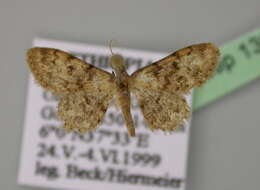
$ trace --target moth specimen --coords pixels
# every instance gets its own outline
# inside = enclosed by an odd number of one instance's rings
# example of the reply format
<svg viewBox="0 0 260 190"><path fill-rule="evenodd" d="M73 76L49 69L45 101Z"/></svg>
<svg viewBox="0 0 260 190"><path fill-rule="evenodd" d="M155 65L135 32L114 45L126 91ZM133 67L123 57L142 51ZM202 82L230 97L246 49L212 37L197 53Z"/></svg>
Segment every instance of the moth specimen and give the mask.
<svg viewBox="0 0 260 190"><path fill-rule="evenodd" d="M27 60L29 67L38 83L43 87L62 97L58 105L58 115L60 119L64 121L64 127L68 130L73 130L82 133L95 129L100 124L109 105L114 97L121 110L130 136L135 136L135 130L130 108L131 103L130 92L135 95L148 127L153 130L159 129L165 131L173 131L189 117L190 113L190 109L184 97L193 87L199 87L209 79L213 74L218 64L219 51L217 47L210 43L203 43L184 48L162 59L140 69L130 75L127 74L123 57L118 54L112 54L110 58L110 64L114 72L110 73L100 69L73 56L68 53L57 49L36 47L29 49L27 53Z"/></svg>

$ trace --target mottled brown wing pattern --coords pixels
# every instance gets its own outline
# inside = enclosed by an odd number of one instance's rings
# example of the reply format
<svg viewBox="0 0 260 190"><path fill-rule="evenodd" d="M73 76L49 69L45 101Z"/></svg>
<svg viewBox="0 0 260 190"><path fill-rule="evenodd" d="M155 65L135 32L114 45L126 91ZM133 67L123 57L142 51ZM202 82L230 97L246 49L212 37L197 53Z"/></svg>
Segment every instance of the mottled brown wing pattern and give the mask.
<svg viewBox="0 0 260 190"><path fill-rule="evenodd" d="M139 89L134 92L137 98L140 107L147 125L151 130L159 129L165 131L174 131L178 126L182 124L184 120L189 118L190 113L190 109L183 96L172 93L150 89Z"/></svg>
<svg viewBox="0 0 260 190"><path fill-rule="evenodd" d="M84 91L80 91L72 94L68 94L63 97L59 103L58 108L58 115L60 119L64 121L64 127L69 131L73 130L78 132L83 133L93 130L101 123L111 100L114 94L106 93L98 93L92 92L92 93Z"/></svg>
<svg viewBox="0 0 260 190"><path fill-rule="evenodd" d="M146 88L166 91L180 94L188 92L191 88L201 86L205 81L211 77L218 63L219 49L210 43L204 43L202 44L194 45L180 50L162 59L135 72L131 76L131 84L132 88L136 88L141 89Z"/></svg>
<svg viewBox="0 0 260 190"><path fill-rule="evenodd" d="M63 51L57 49L36 47L28 50L27 55L27 62L37 82L43 87L57 94L63 94L77 91L81 90L90 91L96 90L103 91L109 91L109 90L113 84L113 75L94 66L90 64L86 63L75 57Z"/></svg>
<svg viewBox="0 0 260 190"><path fill-rule="evenodd" d="M107 72L97 68L67 53L60 50L49 48L42 48L36 47L29 50L27 54L27 62L37 82L43 87L57 94L61 95L61 99L58 106L58 117L64 121L64 127L68 130L74 130L83 133L95 129L102 120L110 102L115 93L115 89L114 76Z"/></svg>
<svg viewBox="0 0 260 190"><path fill-rule="evenodd" d="M213 44L205 43L184 48L164 58L133 73L130 78L130 89L136 96L145 119L151 129L160 129L166 131L171 131L184 122L190 115L190 109L183 95L188 92L191 88L200 86L208 79L212 76L215 69L218 63L219 50Z"/></svg>
<svg viewBox="0 0 260 190"><path fill-rule="evenodd" d="M127 78L127 85L130 91L134 93L136 96L148 126L152 129L160 129L166 131L170 131L175 130L177 126L181 125L190 115L190 109L183 95L188 92L191 88L200 86L210 77L217 66L218 61L219 51L213 44L205 43L188 47L180 50L168 56L163 59L141 69L137 71ZM94 129L102 120L110 102L114 95L119 93L120 86L115 81L115 76L80 60L67 53L60 50L48 48L36 48L29 49L27 56L27 62L37 82L43 87L57 94L62 95L62 98L58 106L58 116L64 121L64 125L67 130L73 130L83 133ZM124 70L119 69L117 79L121 80L120 76Z"/></svg>

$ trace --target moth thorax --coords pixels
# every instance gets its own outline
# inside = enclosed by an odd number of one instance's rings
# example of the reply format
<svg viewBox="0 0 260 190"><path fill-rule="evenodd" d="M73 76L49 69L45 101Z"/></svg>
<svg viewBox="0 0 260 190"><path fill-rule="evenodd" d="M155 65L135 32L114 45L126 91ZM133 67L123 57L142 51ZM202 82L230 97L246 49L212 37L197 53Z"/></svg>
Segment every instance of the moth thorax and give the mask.
<svg viewBox="0 0 260 190"><path fill-rule="evenodd" d="M117 54L113 54L110 58L110 64L113 69L117 72L118 71L124 71L125 69L124 63L124 59L121 55Z"/></svg>

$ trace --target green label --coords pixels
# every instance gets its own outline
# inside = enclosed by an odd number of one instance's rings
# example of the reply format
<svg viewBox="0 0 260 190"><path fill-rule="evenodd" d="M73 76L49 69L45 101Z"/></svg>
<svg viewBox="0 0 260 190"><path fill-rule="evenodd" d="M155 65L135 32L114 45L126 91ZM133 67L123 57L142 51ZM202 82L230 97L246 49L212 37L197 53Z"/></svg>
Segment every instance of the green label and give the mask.
<svg viewBox="0 0 260 190"><path fill-rule="evenodd" d="M236 40L230 42L222 46L220 49L221 54L220 59L220 63L213 78L200 88L196 89L195 90L193 102L193 110L196 110L214 101L228 93L257 78L260 74L260 29L258 29L253 32L247 34L243 36Z"/></svg>

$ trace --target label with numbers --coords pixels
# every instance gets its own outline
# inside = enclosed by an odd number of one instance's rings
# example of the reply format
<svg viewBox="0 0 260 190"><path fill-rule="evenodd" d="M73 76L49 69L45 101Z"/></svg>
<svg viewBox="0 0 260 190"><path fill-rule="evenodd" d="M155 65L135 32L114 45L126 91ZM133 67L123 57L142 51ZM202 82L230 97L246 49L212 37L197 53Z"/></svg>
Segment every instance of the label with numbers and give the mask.
<svg viewBox="0 0 260 190"><path fill-rule="evenodd" d="M200 88L194 90L193 111L204 106L213 101L214 101L223 96L246 84L260 76L260 28L252 32L246 34L233 41L227 43L220 47L220 52L221 54L219 67L218 67L216 72L212 79L211 79L204 85Z"/></svg>
<svg viewBox="0 0 260 190"><path fill-rule="evenodd" d="M80 135L76 133L66 133L56 115L57 97L53 96L50 92L43 89L37 85L30 74L29 80L26 112L20 164L18 180L18 184L51 188L66 189L70 189L99 190L104 188L116 190L157 189L185 189L186 179L186 165L188 149L188 143L190 127L190 121L186 121L184 125L180 126L179 130L169 134L161 132L151 132L145 125L137 103L134 97L132 97L132 112L136 128L136 137L129 137L120 110L113 105L109 107L102 124L96 131ZM106 47L41 39L36 39L33 44L35 46L56 48L64 50L98 67L111 72L108 61L110 54L109 48ZM113 51L123 55L128 72L130 73L152 62L163 58L167 54L135 50L114 48ZM191 95L186 95L187 102L191 105Z"/></svg>

